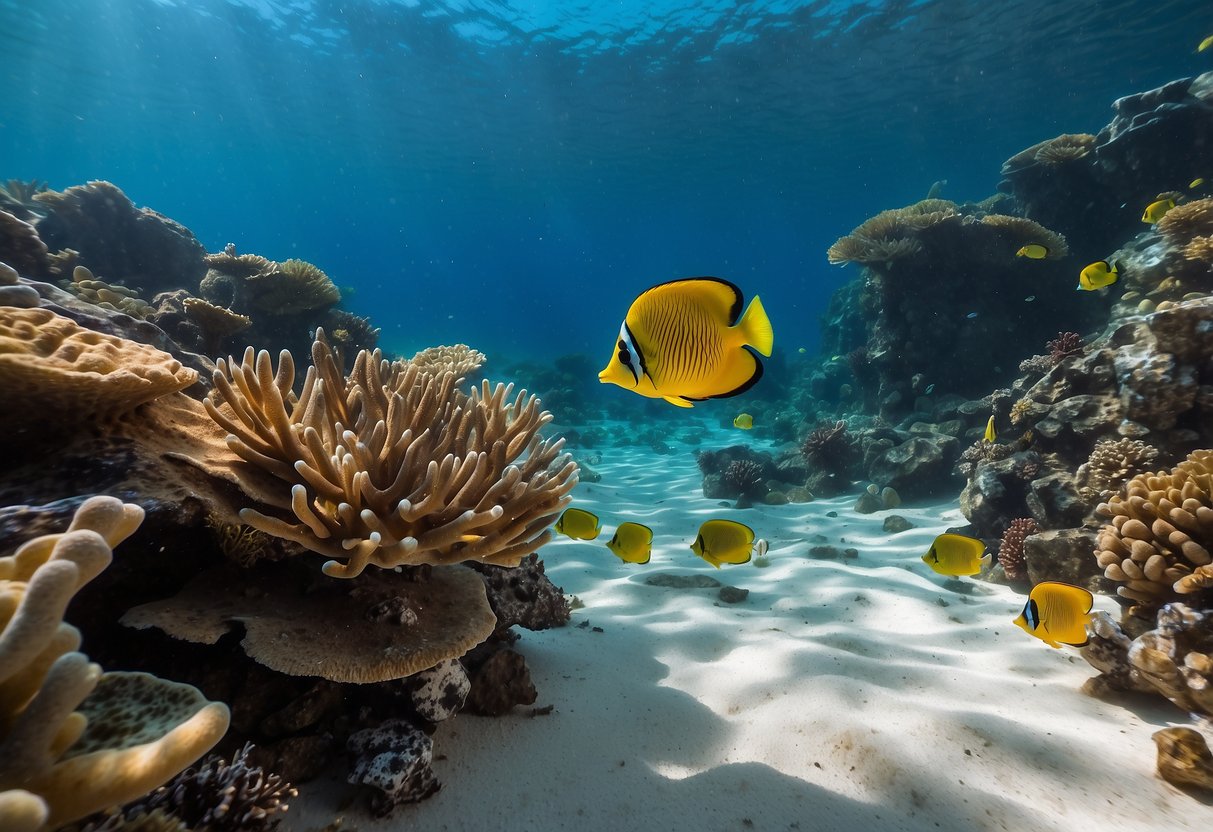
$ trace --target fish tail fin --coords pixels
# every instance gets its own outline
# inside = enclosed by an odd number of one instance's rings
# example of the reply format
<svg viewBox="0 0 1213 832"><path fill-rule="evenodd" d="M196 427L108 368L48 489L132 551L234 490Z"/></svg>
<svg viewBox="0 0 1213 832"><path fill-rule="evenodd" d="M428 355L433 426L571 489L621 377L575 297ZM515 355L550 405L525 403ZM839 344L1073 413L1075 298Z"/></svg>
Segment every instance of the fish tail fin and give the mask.
<svg viewBox="0 0 1213 832"><path fill-rule="evenodd" d="M746 343L754 348L764 356L770 356L773 349L773 328L759 297L755 296L750 303L738 324Z"/></svg>

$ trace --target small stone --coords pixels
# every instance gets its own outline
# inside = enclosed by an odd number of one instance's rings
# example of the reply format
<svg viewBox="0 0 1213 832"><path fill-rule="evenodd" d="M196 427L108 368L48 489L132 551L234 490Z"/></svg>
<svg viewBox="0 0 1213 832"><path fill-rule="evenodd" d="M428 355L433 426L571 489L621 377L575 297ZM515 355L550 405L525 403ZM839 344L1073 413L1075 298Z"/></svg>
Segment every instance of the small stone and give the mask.
<svg viewBox="0 0 1213 832"><path fill-rule="evenodd" d="M838 517L837 511L832 510L827 512L825 516L830 518L834 518Z"/></svg>
<svg viewBox="0 0 1213 832"><path fill-rule="evenodd" d="M740 603L746 600L750 590L726 585L720 588L719 593L720 600L726 603L733 604Z"/></svg>
<svg viewBox="0 0 1213 832"><path fill-rule="evenodd" d="M1195 787L1201 789L1213 789L1213 756L1204 737L1196 730L1185 727L1171 727L1155 732L1152 736L1158 749L1157 764L1159 775L1173 785L1181 787Z"/></svg>
<svg viewBox="0 0 1213 832"><path fill-rule="evenodd" d="M916 527L908 519L900 515L889 515L884 520L882 526L883 531L890 533L899 533Z"/></svg>
<svg viewBox="0 0 1213 832"><path fill-rule="evenodd" d="M870 491L865 491L859 495L859 497L853 507L854 512L862 514L870 514L884 509L884 505L878 494Z"/></svg>
<svg viewBox="0 0 1213 832"><path fill-rule="evenodd" d="M810 490L802 486L792 486L785 492L789 502L794 503L805 503L810 502L815 498Z"/></svg>
<svg viewBox="0 0 1213 832"><path fill-rule="evenodd" d="M844 558L849 559L856 559L859 557L859 553L858 549L849 547L843 550L843 554Z"/></svg>
<svg viewBox="0 0 1213 832"><path fill-rule="evenodd" d="M776 490L770 490L763 498L763 503L769 505L784 505L790 502L789 497L784 492Z"/></svg>
<svg viewBox="0 0 1213 832"><path fill-rule="evenodd" d="M836 559L841 557L843 553L837 547L830 545L818 545L810 547L808 553L810 557L826 559Z"/></svg>

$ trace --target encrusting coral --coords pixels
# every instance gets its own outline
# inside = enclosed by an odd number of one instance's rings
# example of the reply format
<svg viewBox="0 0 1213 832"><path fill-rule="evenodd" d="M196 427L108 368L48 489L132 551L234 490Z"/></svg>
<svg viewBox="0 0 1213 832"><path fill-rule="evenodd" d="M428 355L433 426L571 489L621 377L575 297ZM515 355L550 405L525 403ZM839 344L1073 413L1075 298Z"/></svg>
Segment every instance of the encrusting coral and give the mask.
<svg viewBox="0 0 1213 832"><path fill-rule="evenodd" d="M207 702L195 688L162 681L144 673L106 673L79 652L80 632L63 622L63 613L75 593L110 564L113 547L135 531L144 517L140 508L109 497L94 497L81 504L67 532L33 538L0 563L0 828L52 829L106 807L129 801L163 783L209 750L228 729L229 714L226 705Z"/></svg>
<svg viewBox="0 0 1213 832"><path fill-rule="evenodd" d="M291 391L296 372L289 352L282 352L276 374L268 354L247 350L241 363L220 361L206 406L213 419L231 434L227 445L238 456L290 486L290 501L276 500L291 511L295 522L247 508L240 519L261 531L291 540L333 559L324 568L330 576L355 577L370 563L383 567L480 561L512 566L551 539L551 529L577 481L577 464L560 452L564 441L543 440L537 431L552 418L523 390L511 401L513 386L484 384L467 395L456 389L457 376L449 372L431 375L414 366L393 365L376 352L361 351L348 378L343 377L321 330L312 348L313 362L297 398Z"/></svg>
<svg viewBox="0 0 1213 832"><path fill-rule="evenodd" d="M1213 538L1213 451L1201 450L1192 453L1169 473L1139 474L1127 483L1123 495L1116 495L1098 507L1098 512L1111 520L1099 533L1097 559L1107 578L1122 584L1117 590L1118 594L1152 608L1182 594L1198 592L1213 584L1213 559L1208 548Z"/></svg>

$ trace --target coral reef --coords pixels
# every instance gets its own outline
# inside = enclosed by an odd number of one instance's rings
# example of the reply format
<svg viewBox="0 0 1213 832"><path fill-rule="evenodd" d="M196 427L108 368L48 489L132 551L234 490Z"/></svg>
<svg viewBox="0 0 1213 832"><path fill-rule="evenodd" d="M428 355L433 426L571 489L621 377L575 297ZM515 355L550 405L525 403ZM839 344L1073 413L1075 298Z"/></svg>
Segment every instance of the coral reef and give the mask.
<svg viewBox="0 0 1213 832"><path fill-rule="evenodd" d="M1076 480L1080 495L1088 501L1097 502L1108 499L1119 490L1127 480L1147 470L1149 466L1158 456L1158 449L1140 440L1124 438L1098 440L1090 456L1076 471Z"/></svg>
<svg viewBox="0 0 1213 832"><path fill-rule="evenodd" d="M35 224L39 235L50 250L71 249L79 253L79 264L127 287L138 287L148 298L160 291L184 288L195 292L205 271L204 249L189 230L172 220L147 208L136 208L122 191L108 181L93 181L61 192L46 190L32 197L48 213Z"/></svg>
<svg viewBox="0 0 1213 832"><path fill-rule="evenodd" d="M472 568L479 572L485 584L490 606L497 619L497 632L513 626L520 626L532 630L541 630L565 625L569 620L571 611L562 589L554 585L545 573L543 563L536 554L528 555L517 567L510 568L480 563L471 563Z"/></svg>
<svg viewBox="0 0 1213 832"><path fill-rule="evenodd" d="M44 215L45 209L33 198L38 194L48 189L46 183L35 179L28 182L15 179L10 179L0 184L0 210L7 212L26 222Z"/></svg>
<svg viewBox="0 0 1213 832"><path fill-rule="evenodd" d="M26 221L4 210L0 210L0 260L7 263L24 274L41 277L49 276L50 271L50 261L47 247L38 235L36 229Z"/></svg>
<svg viewBox="0 0 1213 832"><path fill-rule="evenodd" d="M8 795L12 789L33 795L45 805L43 823L52 829L113 804L128 801L160 785L208 751L228 729L228 707L206 701L196 689L139 673L103 673L78 651L80 632L63 622L64 611L74 595L111 563L112 549L138 527L144 516L139 507L101 496L82 504L66 532L35 537L11 556L0 559L0 595L9 599L4 606L0 646L0 793L9 797L0 803L0 810L28 819L32 801L23 795ZM0 825L8 826L9 818L0 813Z"/></svg>
<svg viewBox="0 0 1213 832"><path fill-rule="evenodd" d="M523 390L511 401L512 385L483 385L469 396L455 389L456 377L450 373L430 375L413 366L392 365L378 353L360 352L350 377L344 378L321 331L312 349L313 362L298 398L290 395L295 373L290 353L283 351L275 374L268 354L247 350L241 364L220 361L206 406L213 419L232 435L227 444L239 457L273 475L288 486L294 523L250 508L242 511L240 519L257 529L290 540L334 559L325 565L326 574L354 578L370 563L383 567L423 563L455 563L467 560L513 565L551 539L549 527L568 503L576 481L577 464L561 454L562 441L542 440L537 431L551 419Z"/></svg>

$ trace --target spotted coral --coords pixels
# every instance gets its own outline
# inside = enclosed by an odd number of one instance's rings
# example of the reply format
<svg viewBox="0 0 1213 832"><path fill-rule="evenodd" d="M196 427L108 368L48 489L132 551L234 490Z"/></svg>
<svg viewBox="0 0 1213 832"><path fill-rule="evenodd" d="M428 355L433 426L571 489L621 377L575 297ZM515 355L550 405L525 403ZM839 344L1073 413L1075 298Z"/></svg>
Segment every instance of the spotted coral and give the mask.
<svg viewBox="0 0 1213 832"><path fill-rule="evenodd" d="M0 827L28 826L31 816L53 829L108 806L132 800L169 779L211 748L228 728L228 707L206 701L195 688L163 681L142 673L106 673L77 651L81 634L62 619L71 597L112 562L112 548L132 533L142 521L143 510L110 497L93 497L80 505L67 532L33 538L0 564Z"/></svg>
<svg viewBox="0 0 1213 832"><path fill-rule="evenodd" d="M1020 518L1012 520L1002 538L998 552L998 560L1009 580L1016 581L1024 580L1028 577L1024 549L1024 542L1027 537L1038 532L1039 528L1035 520L1031 518Z"/></svg>

